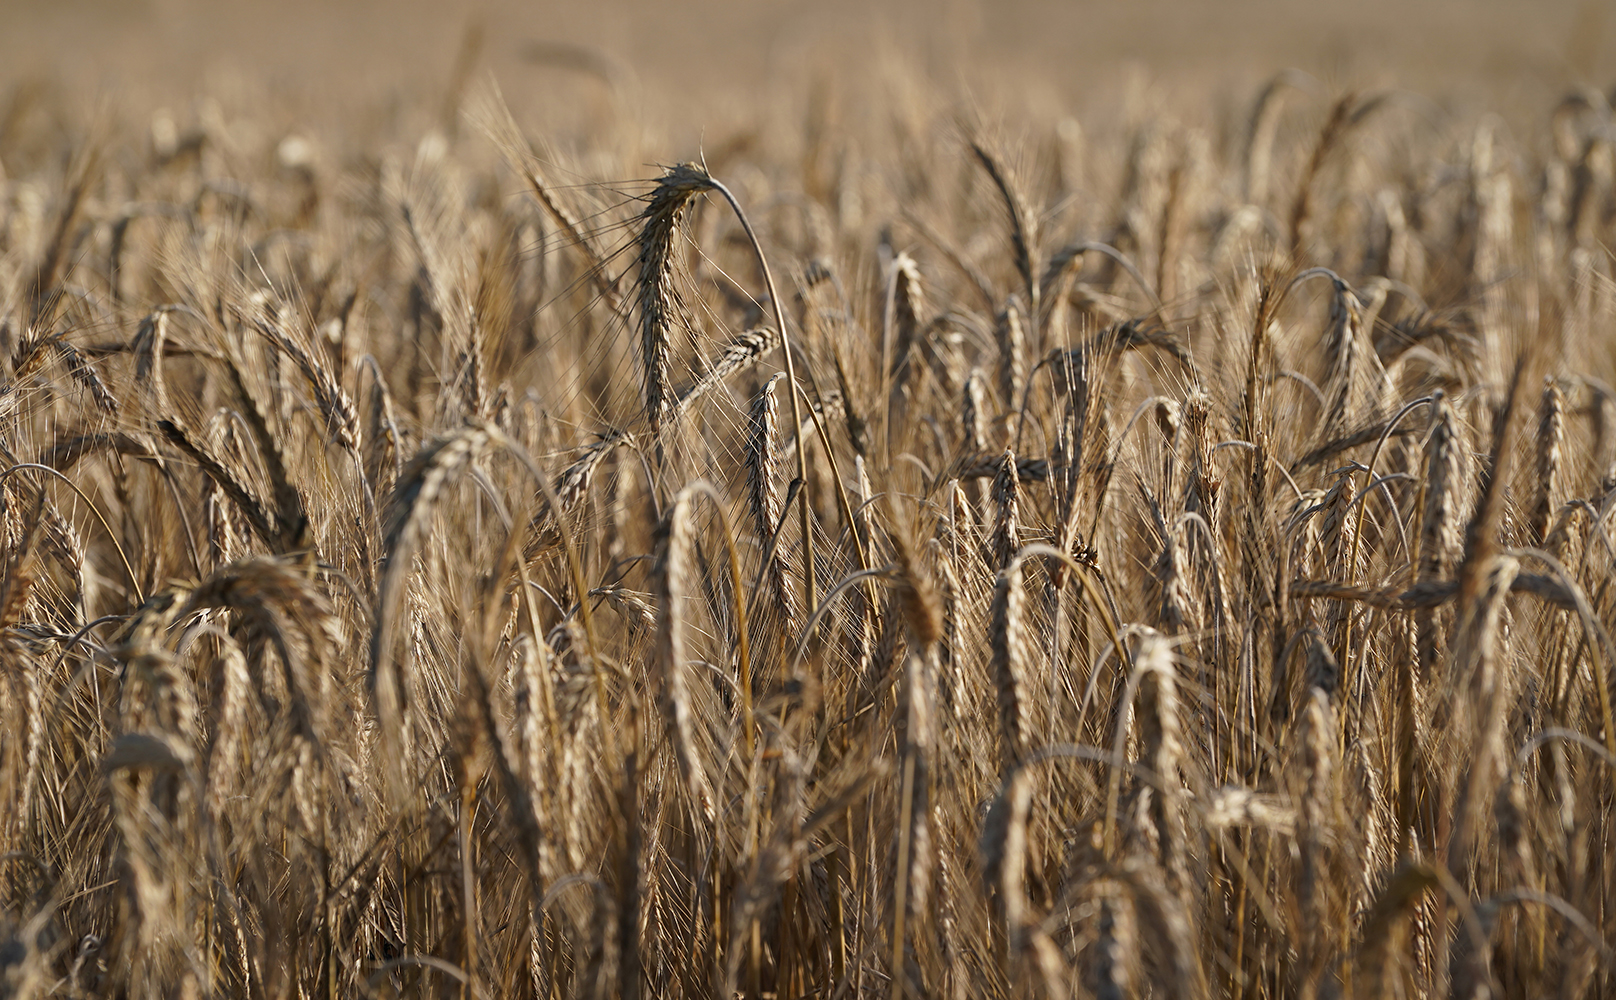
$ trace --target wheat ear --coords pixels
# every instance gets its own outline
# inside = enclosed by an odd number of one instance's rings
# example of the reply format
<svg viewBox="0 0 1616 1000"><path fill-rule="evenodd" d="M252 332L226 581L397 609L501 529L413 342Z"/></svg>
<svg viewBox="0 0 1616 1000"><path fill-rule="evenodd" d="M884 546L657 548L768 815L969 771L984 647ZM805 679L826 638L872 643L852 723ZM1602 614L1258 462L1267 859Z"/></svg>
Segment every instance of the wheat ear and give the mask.
<svg viewBox="0 0 1616 1000"><path fill-rule="evenodd" d="M659 699L663 705L692 808L712 823L716 815L713 793L695 739L695 723L685 666L688 659L684 605L692 583L691 550L693 543L691 523L693 503L689 487L675 497L661 529L663 540L653 579L658 611L657 656Z"/></svg>

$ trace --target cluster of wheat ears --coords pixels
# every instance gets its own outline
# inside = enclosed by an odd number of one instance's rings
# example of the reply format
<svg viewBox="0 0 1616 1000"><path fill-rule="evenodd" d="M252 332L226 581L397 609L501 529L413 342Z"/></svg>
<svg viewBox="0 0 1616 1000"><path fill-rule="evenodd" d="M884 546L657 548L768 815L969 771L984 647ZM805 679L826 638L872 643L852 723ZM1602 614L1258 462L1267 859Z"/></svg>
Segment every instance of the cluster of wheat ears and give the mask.
<svg viewBox="0 0 1616 1000"><path fill-rule="evenodd" d="M1529 133L1382 92L1325 98L1282 75L1220 129L1150 115L1097 142L1073 122L1028 122L1017 140L944 110L845 127L822 104L672 168L621 121L591 142L525 135L492 92L412 135L343 151L201 103L192 124L85 121L40 91L17 90L0 131L0 678L0 994L19 996L975 997L1608 996L1616 989L1614 630L1616 120L1599 92L1573 93Z"/></svg>

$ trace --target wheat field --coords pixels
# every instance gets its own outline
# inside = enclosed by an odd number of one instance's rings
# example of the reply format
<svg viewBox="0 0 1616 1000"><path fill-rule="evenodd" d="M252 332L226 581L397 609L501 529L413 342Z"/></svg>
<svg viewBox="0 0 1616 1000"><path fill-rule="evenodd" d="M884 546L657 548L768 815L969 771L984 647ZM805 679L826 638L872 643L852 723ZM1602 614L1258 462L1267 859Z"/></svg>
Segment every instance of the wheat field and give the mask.
<svg viewBox="0 0 1616 1000"><path fill-rule="evenodd" d="M448 83L382 107L330 98L323 132L268 86L166 107L78 100L65 89L19 83L6 92L0 135L0 995L22 997L693 997L1607 997L1616 995L1616 518L1616 115L1599 89L1569 85L1505 111L1282 70L1210 106L1158 95L1101 120L987 99L897 59L871 108L803 80L727 104L726 123L688 142L629 102L635 67L586 45L530 46L569 103L541 119L478 65L489 38L476 29L447 43Z"/></svg>

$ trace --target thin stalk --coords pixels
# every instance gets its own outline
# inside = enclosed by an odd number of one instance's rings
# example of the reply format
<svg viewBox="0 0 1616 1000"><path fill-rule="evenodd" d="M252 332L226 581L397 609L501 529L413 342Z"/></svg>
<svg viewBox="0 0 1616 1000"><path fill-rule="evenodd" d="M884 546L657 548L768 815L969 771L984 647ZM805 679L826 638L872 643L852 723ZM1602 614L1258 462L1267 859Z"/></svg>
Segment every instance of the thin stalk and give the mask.
<svg viewBox="0 0 1616 1000"><path fill-rule="evenodd" d="M754 251L764 278L776 324L779 331L786 375L793 388L797 386L790 339L779 294L766 257L752 225L733 194L721 181L709 178L713 187L728 203L741 225ZM812 524L807 493L806 488L798 493L799 522L803 540L803 569L806 607L815 607L817 594L815 581ZM797 455L798 477L806 485L807 477L806 455L802 431L802 418L797 392L790 393L792 416Z"/></svg>

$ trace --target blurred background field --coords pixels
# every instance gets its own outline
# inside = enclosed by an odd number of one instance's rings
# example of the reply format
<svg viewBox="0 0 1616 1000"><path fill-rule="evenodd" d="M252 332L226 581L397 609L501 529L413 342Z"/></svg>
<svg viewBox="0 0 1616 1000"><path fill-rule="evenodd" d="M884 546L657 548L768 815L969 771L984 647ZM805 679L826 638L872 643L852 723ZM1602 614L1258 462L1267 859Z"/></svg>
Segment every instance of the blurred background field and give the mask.
<svg viewBox="0 0 1616 1000"><path fill-rule="evenodd" d="M695 129L748 113L758 93L798 92L813 81L829 81L851 101L868 102L890 84L893 55L931 81L988 104L1005 99L1083 112L1117 107L1118 98L1159 90L1190 112L1195 102L1244 101L1261 81L1287 66L1302 69L1332 87L1400 86L1440 99L1511 112L1555 100L1568 84L1604 81L1616 66L1616 11L1594 0L1369 0L1349 5L1287 0L1142 0L1127 3L940 0L921 2L691 0L687 2L436 3L425 0L253 3L234 0L12 0L0 7L0 79L70 81L74 88L156 103L183 101L205 87L266 86L330 111L338 94L348 103L429 92L448 84L463 37L481 29L476 68L495 72L518 112L580 100L563 73L534 66L523 54L528 42L578 45L631 69L651 117Z"/></svg>

